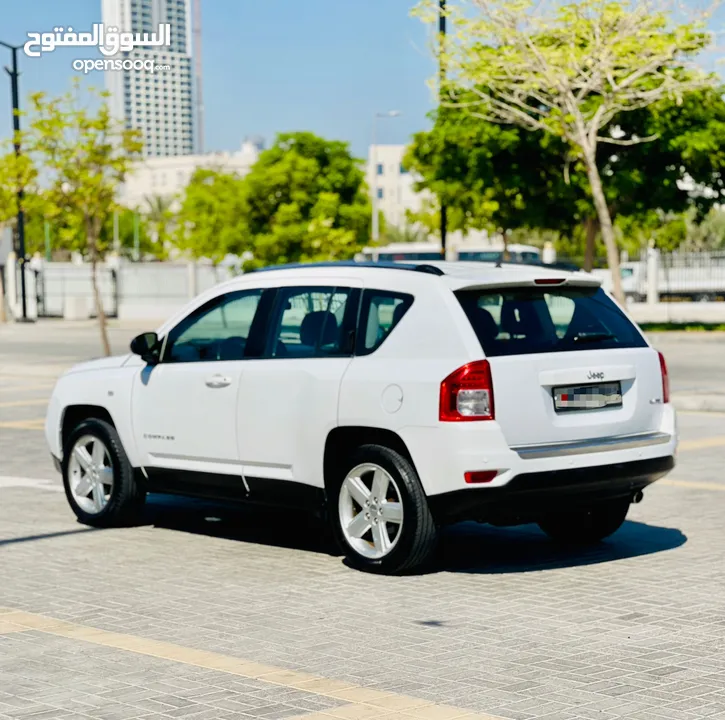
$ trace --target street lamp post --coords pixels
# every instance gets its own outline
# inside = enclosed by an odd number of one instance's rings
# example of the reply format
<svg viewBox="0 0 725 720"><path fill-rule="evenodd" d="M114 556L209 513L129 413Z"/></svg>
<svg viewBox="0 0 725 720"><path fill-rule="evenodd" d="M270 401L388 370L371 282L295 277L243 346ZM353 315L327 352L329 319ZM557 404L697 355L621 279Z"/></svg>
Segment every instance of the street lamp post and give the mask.
<svg viewBox="0 0 725 720"><path fill-rule="evenodd" d="M381 118L395 118L402 114L398 111L394 110L392 111L375 113L373 120L372 145L372 211L372 241L374 245L379 239L379 221L378 198L378 179L377 146L377 121Z"/></svg>
<svg viewBox="0 0 725 720"><path fill-rule="evenodd" d="M22 184L18 181L17 196L17 223L18 245L18 256L21 272L22 322L28 322L27 310L25 260L25 227L23 206L24 202L24 192ZM20 138L19 134L20 130L19 101L18 79L19 75L17 60L17 51L23 46L16 46L0 41L0 45L10 49L12 57L12 68L5 68L11 79L12 110L13 114L14 146L15 155L18 159L21 153Z"/></svg>
<svg viewBox="0 0 725 720"><path fill-rule="evenodd" d="M446 0L439 0L439 38L440 45L439 50L440 64L439 107L442 103L446 74L445 59L444 61L445 40L447 31L446 20ZM441 255L443 260L446 260L447 230L447 207L444 198L440 198L440 224L441 246Z"/></svg>

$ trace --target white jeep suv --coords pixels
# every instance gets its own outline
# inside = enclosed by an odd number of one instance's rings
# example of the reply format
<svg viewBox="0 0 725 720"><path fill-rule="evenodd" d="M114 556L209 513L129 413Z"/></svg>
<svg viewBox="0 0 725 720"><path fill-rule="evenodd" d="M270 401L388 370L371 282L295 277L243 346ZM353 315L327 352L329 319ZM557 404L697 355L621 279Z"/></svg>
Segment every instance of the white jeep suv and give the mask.
<svg viewBox="0 0 725 720"><path fill-rule="evenodd" d="M644 488L673 469L677 439L675 411L669 402L666 364L632 321L589 274L528 266L475 263L375 264L349 262L288 266L245 274L204 293L156 331L137 336L128 355L81 363L59 379L49 405L45 434L73 511L81 521L99 527L134 522L148 492L173 493L222 500L310 507L329 519L348 558L358 567L396 573L420 566L432 556L440 526L467 519L501 525L536 523L557 542L593 543L617 531Z"/></svg>

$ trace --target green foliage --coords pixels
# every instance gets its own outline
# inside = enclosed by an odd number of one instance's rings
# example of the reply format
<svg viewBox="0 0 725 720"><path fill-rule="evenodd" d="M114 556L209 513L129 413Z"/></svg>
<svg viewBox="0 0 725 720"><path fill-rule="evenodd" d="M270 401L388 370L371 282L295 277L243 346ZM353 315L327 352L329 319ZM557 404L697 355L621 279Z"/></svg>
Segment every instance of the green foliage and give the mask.
<svg viewBox="0 0 725 720"><path fill-rule="evenodd" d="M24 190L23 210L27 217L32 217L36 214L43 212L43 199L37 189L37 168L27 155L23 154L16 156L14 150L9 147L0 157L0 228L7 224L15 225L18 208L18 190Z"/></svg>
<svg viewBox="0 0 725 720"><path fill-rule="evenodd" d="M78 86L61 98L49 99L42 92L31 96L30 128L26 134L25 143L30 155L43 170L48 189L45 194L48 214L51 220L63 219L62 223L53 223L66 249L79 251L90 258L93 263L101 259L110 246L108 235L100 232L115 208L115 192L142 148L139 132L127 129L113 118L106 102L107 93L90 92L103 102L94 114L80 103Z"/></svg>
<svg viewBox="0 0 725 720"><path fill-rule="evenodd" d="M542 133L531 133L514 126L487 122L448 108L443 108L434 115L436 120L432 131L415 134L404 162L420 178L416 189L431 191L435 197L445 201L449 209L449 225L451 230L484 229L491 231L531 227L567 229L581 220L577 213L577 203L583 198L577 174L572 185L566 185L564 174L567 152L563 143ZM423 213L411 219L425 222L425 215L433 213L431 229L437 228L438 203L431 207L424 207ZM591 212L589 203L582 213Z"/></svg>
<svg viewBox="0 0 725 720"><path fill-rule="evenodd" d="M274 145L263 153L245 180L246 199L252 252L254 257L247 267L257 267L280 263L351 258L364 246L368 236L371 210L360 161L352 157L346 143L326 140L309 133L280 134Z"/></svg>
<svg viewBox="0 0 725 720"><path fill-rule="evenodd" d="M624 146L654 139L635 135L616 136L606 130L617 116L646 108L667 98L679 102L685 93L714 87L718 82L691 64L693 59L712 42L702 23L675 24L669 14L653 0L581 0L564 4L516 0L461 0L456 6L450 5L453 32L445 43L439 43L439 56L448 76L442 88L443 103L480 120L515 126L527 131L544 133L564 143L569 155L567 162L581 163L607 252L615 296L623 302L616 237L602 179L598 149L603 144ZM417 11L427 22L435 22L436 1L422 0ZM466 12L468 4L478 11Z"/></svg>
<svg viewBox="0 0 725 720"><path fill-rule="evenodd" d="M410 224L399 227L391 225L386 225L382 231L378 245L385 245L395 243L402 243L425 242L429 239L428 234L424 229Z"/></svg>
<svg viewBox="0 0 725 720"><path fill-rule="evenodd" d="M639 326L645 333L664 332L716 332L721 333L725 332L725 324L720 324L712 323L708 324L704 323L682 323L671 322L667 323L640 323Z"/></svg>
<svg viewBox="0 0 725 720"><path fill-rule="evenodd" d="M249 207L247 201L247 192L244 180L236 175L203 168L195 171L185 191L176 221L175 245L194 258L207 258L218 264L229 253L240 255L249 247L249 231L248 227Z"/></svg>
<svg viewBox="0 0 725 720"><path fill-rule="evenodd" d="M688 238L687 242L688 246L695 250L700 249L725 249L725 209L721 208L712 208L700 224L691 223L688 229Z"/></svg>
<svg viewBox="0 0 725 720"><path fill-rule="evenodd" d="M136 210L117 206L112 214L107 217L101 229L100 238L100 243L103 247L112 248L114 243L114 213L118 218L118 228L119 254L123 257L130 259L135 257L135 229L137 224L139 241L138 248L141 258L149 256L163 261L167 256L167 251L162 241L155 241L154 228L148 217Z"/></svg>
<svg viewBox="0 0 725 720"><path fill-rule="evenodd" d="M139 131L129 129L112 117L107 102L108 93L92 93L101 103L96 111L91 111L81 103L80 88L77 82L68 94L56 99L49 99L42 92L31 96L30 128L23 138L24 145L36 166L43 168L44 182L48 187L42 196L47 200L46 215L53 222L56 235L67 249L79 251L89 258L92 265L92 282L104 354L111 355L100 291L97 280L97 264L111 246L112 234L102 232L115 207L115 196L134 159L140 155L142 144Z"/></svg>
<svg viewBox="0 0 725 720"><path fill-rule="evenodd" d="M530 132L518 127L487 122L445 107L436 114L433 130L415 135L405 162L420 178L418 188L444 197L449 207L449 223L453 229L484 228L491 230L506 228L520 231L523 238L534 229L557 231L555 245L559 254L575 258L583 257L585 237L580 226L596 214L582 162L572 161L565 143L541 131ZM620 247L634 254L654 236L656 246L667 249L684 240L682 221L671 218L691 207L699 218L717 202L717 192L725 193L725 102L722 91L706 89L685 94L681 104L665 99L638 111L615 116L610 126L620 128L627 136L657 135L650 143L613 148L604 144L598 147L597 160L610 213L616 221ZM692 196L677 186L687 176L716 192ZM427 208L415 219L437 225L437 207ZM606 254L600 240L595 255Z"/></svg>
<svg viewBox="0 0 725 720"><path fill-rule="evenodd" d="M174 224L175 220L174 205L176 201L176 197L169 197L156 195L145 198L145 206L140 209L143 220L143 224L147 226L150 246L143 251L149 253L159 259L165 259L168 253L168 249L172 242Z"/></svg>

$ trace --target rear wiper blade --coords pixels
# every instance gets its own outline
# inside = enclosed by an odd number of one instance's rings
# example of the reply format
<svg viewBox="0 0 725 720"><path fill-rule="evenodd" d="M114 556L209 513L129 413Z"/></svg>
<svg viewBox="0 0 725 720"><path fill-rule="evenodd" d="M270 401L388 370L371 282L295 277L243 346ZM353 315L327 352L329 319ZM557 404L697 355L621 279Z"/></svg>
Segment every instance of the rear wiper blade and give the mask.
<svg viewBox="0 0 725 720"><path fill-rule="evenodd" d="M581 332L573 337L573 342L594 342L602 340L606 340L615 339L616 336L610 333L602 332Z"/></svg>

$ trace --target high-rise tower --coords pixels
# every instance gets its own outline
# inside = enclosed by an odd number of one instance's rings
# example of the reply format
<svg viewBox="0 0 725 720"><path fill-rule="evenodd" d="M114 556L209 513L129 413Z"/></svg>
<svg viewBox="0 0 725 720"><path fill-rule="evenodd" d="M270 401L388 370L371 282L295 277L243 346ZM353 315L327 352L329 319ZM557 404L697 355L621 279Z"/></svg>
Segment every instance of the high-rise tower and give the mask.
<svg viewBox="0 0 725 720"><path fill-rule="evenodd" d="M133 59L151 60L154 66L168 66L169 69L147 70L106 70L106 87L110 94L110 105L115 116L124 120L126 127L139 129L143 133L145 157L157 157L194 154L196 146L193 79L191 0L102 0L102 21L106 28L113 26L124 32L141 33L156 33L160 24L169 23L171 30L171 44L167 47L136 47L126 56Z"/></svg>

